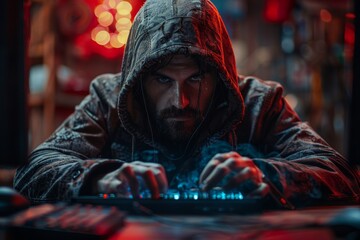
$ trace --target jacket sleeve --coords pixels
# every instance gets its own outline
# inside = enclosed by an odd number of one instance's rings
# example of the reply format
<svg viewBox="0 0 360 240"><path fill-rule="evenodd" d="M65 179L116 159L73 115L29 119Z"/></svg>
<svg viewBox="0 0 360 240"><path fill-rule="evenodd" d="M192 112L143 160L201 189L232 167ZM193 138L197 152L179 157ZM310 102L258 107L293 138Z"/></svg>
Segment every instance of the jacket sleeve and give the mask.
<svg viewBox="0 0 360 240"><path fill-rule="evenodd" d="M104 147L107 143L110 136L109 133L118 124L116 112L116 99L117 93L116 84L109 75L103 75L94 80L90 87L90 93L75 110L73 114L53 133L51 137L39 146L30 154L28 163L17 170L14 180L14 187L32 202L52 201L69 199L80 194L84 194L91 193L94 180L100 175L122 166L122 161L115 159L108 159L102 153Z"/></svg>
<svg viewBox="0 0 360 240"><path fill-rule="evenodd" d="M264 94L248 94L246 98L247 105L256 112L247 113L252 122L247 126L250 126L250 141L256 145L265 153L264 157L253 159L257 165L269 179L283 191L286 196L296 203L301 204L313 200L326 201L351 198L359 201L360 192L359 187L359 177L344 158L332 148L306 123L301 121L297 115L286 102L282 95L283 89L279 84L269 82L267 87L263 90ZM256 84L250 81L248 84ZM259 92L258 89L253 92ZM256 109L260 109L257 113Z"/></svg>

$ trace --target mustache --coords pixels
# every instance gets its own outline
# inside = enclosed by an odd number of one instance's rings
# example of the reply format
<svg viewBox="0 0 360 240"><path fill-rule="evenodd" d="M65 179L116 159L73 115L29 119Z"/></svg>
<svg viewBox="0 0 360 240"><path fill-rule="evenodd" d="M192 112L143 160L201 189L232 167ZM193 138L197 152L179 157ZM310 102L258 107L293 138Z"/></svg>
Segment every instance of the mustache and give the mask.
<svg viewBox="0 0 360 240"><path fill-rule="evenodd" d="M179 109L175 107L171 107L163 110L159 113L159 117L162 118L166 118L185 117L196 117L199 115L199 111L195 109L191 108Z"/></svg>

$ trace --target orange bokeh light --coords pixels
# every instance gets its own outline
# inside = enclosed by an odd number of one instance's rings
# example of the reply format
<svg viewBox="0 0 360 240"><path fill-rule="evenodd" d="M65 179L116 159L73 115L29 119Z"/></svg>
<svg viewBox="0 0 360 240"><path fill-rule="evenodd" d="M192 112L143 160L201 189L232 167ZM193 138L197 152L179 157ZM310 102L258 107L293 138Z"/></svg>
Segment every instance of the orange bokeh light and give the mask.
<svg viewBox="0 0 360 240"><path fill-rule="evenodd" d="M106 45L110 40L110 36L109 32L106 31L106 30L102 30L98 32L95 37L95 41L100 45Z"/></svg>
<svg viewBox="0 0 360 240"><path fill-rule="evenodd" d="M101 13L102 13L108 10L107 6L103 4L98 5L94 10L94 13L96 17L99 17Z"/></svg>
<svg viewBox="0 0 360 240"><path fill-rule="evenodd" d="M131 13L132 9L132 5L128 2L126 1L121 1L116 7L117 12L121 15L126 15L130 13Z"/></svg>
<svg viewBox="0 0 360 240"><path fill-rule="evenodd" d="M97 18L98 26L94 28L91 32L91 39L98 44L108 48L121 48L126 44L132 23L131 18L132 17L131 12L133 9L132 5L128 1L120 0L105 0L103 3L95 7L94 13Z"/></svg>
<svg viewBox="0 0 360 240"><path fill-rule="evenodd" d="M128 30L122 30L117 37L119 42L125 44L126 44L129 34L130 31Z"/></svg>
<svg viewBox="0 0 360 240"><path fill-rule="evenodd" d="M102 12L99 16L98 19L99 24L105 27L109 26L113 23L114 19L113 15L109 12L107 11Z"/></svg>
<svg viewBox="0 0 360 240"><path fill-rule="evenodd" d="M124 46L125 45L118 40L118 35L116 34L111 34L110 45L114 48L120 48Z"/></svg>

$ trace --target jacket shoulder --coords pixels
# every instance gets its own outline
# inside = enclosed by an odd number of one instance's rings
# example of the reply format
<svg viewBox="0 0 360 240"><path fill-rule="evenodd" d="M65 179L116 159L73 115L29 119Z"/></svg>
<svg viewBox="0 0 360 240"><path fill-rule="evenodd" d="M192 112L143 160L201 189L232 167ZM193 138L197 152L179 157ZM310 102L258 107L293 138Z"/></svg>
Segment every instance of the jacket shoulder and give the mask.
<svg viewBox="0 0 360 240"><path fill-rule="evenodd" d="M90 93L91 97L94 97L99 98L100 101L109 105L115 108L117 103L117 99L120 91L120 74L102 74L93 79L90 85Z"/></svg>
<svg viewBox="0 0 360 240"><path fill-rule="evenodd" d="M264 80L254 77L240 77L239 82L239 87L244 100L246 106L247 105L253 103L259 103L261 102L268 103L264 105L268 105L272 102L276 102L283 97L284 90L283 86L279 83L274 81Z"/></svg>
<svg viewBox="0 0 360 240"><path fill-rule="evenodd" d="M283 86L279 83L274 81L267 80L263 80L255 77L250 76L250 77L239 76L239 87L242 93L252 91L267 93L275 92L280 91L281 95L282 94L284 90Z"/></svg>

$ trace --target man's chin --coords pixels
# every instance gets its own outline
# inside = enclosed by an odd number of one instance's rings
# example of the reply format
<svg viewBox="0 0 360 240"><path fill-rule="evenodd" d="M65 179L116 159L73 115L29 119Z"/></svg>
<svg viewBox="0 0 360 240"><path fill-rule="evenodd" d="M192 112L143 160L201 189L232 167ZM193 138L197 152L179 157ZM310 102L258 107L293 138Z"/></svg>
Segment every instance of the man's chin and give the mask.
<svg viewBox="0 0 360 240"><path fill-rule="evenodd" d="M194 129L193 128L195 124L195 120L192 118L169 118L164 121L168 128L190 129Z"/></svg>
<svg viewBox="0 0 360 240"><path fill-rule="evenodd" d="M191 133L177 132L172 132L167 136L167 140L172 143L178 145L182 145L187 144L190 139L191 135Z"/></svg>
<svg viewBox="0 0 360 240"><path fill-rule="evenodd" d="M180 123L175 123L177 124L172 124L165 126L159 126L158 130L161 130L161 137L163 142L167 144L178 145L180 145L187 144L190 139L192 134L193 134L193 128L190 128L190 127Z"/></svg>

